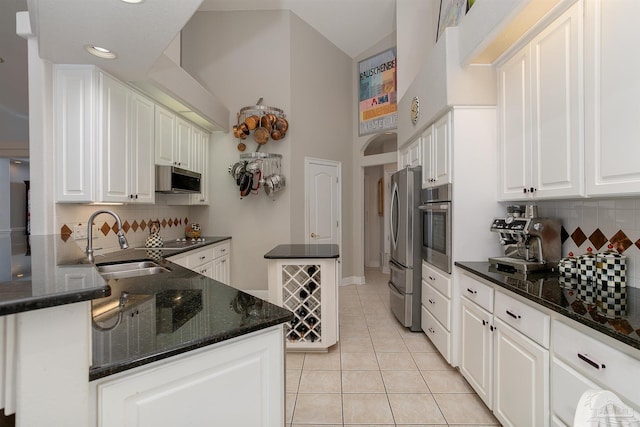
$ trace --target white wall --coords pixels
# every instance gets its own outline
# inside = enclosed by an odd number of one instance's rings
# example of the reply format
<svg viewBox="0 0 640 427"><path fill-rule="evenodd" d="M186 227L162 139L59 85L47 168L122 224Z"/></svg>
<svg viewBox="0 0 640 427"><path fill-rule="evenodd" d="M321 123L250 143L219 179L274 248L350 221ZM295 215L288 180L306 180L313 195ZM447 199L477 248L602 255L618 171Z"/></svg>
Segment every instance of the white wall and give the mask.
<svg viewBox="0 0 640 427"><path fill-rule="evenodd" d="M5 203L10 200L10 163L9 159L4 159L0 158L0 200L4 200L5 202L0 204L0 233L8 233L10 229L10 220L11 214L10 203Z"/></svg>
<svg viewBox="0 0 640 427"><path fill-rule="evenodd" d="M400 100L415 77L435 44L439 12L441 0L398 0L396 6L397 50L398 67L397 71L398 85L398 100Z"/></svg>
<svg viewBox="0 0 640 427"><path fill-rule="evenodd" d="M285 110L290 127L286 137L279 141L269 141L260 151L283 154L282 169L287 181L287 187L278 193L273 202L263 192L240 199L238 189L227 168L239 160L238 141L230 134L214 134L213 139L211 169L213 179L211 207L189 210L208 233L231 235L233 251L231 272L233 285L242 289L258 290L267 289L267 263L262 256L278 244L304 243L304 155L340 161L349 166L352 121L350 114L350 60L343 53L294 15L286 11L250 11L246 12L197 12L182 32L182 65L187 71L219 97L232 113L232 121L235 122L235 113L245 106L255 105L258 98L263 97L263 104ZM349 213L349 174L343 166L343 203ZM343 268L348 275L350 250L343 247ZM247 139L247 151L256 151L256 144ZM345 221L343 228L347 233L350 227Z"/></svg>
<svg viewBox="0 0 640 427"><path fill-rule="evenodd" d="M378 210L378 180L383 179L384 173L383 166L371 166L364 169L364 224L364 251L365 267L380 267L383 249L383 234L384 236L383 221L384 217L379 215Z"/></svg>

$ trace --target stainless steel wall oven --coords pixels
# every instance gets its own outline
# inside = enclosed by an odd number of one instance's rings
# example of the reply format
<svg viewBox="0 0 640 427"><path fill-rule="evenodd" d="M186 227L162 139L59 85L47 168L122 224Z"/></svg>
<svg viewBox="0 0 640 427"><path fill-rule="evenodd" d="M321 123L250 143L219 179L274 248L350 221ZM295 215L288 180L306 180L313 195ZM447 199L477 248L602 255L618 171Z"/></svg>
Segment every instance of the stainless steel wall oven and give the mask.
<svg viewBox="0 0 640 427"><path fill-rule="evenodd" d="M421 219L422 236L421 251L422 259L428 263L448 273L452 272L452 247L451 243L452 239L451 218L452 213L451 204L452 187L450 183L441 186L428 188L421 190L421 200L419 208Z"/></svg>

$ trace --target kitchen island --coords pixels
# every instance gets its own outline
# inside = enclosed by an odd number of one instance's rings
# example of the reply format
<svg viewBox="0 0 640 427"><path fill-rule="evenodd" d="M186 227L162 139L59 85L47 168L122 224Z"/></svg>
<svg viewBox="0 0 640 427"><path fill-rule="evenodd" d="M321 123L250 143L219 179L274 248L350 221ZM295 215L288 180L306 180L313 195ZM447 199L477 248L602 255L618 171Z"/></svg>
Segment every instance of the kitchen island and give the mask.
<svg viewBox="0 0 640 427"><path fill-rule="evenodd" d="M339 246L334 244L285 244L277 246L263 256L269 260L269 290L270 300L293 312L293 318L289 324L285 326L287 349L291 351L325 351L338 342L338 280Z"/></svg>
<svg viewBox="0 0 640 427"><path fill-rule="evenodd" d="M32 278L0 284L0 302L7 358L3 362L7 375L3 385L12 391L3 403L8 413L15 411L17 426L62 425L68 426L177 425L199 425L212 418L219 422L244 420L247 425L279 425L284 423L284 360L282 324L291 319L291 312L161 258L155 262L169 271L157 274L105 281L94 266L86 263L84 253L74 241L65 242L58 236L31 236ZM96 265L147 259L146 250L128 249L98 258ZM216 243L216 239L208 237L206 244Z"/></svg>

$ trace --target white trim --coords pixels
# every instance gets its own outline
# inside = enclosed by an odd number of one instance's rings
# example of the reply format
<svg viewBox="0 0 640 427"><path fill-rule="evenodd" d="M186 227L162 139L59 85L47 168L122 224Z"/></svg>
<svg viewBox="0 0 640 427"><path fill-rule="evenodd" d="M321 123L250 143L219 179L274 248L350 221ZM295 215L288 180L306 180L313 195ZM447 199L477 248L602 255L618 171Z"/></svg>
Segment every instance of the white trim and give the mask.
<svg viewBox="0 0 640 427"><path fill-rule="evenodd" d="M349 276L351 277L346 277L341 279L340 286L355 285L364 285L365 283L365 277L363 276Z"/></svg>

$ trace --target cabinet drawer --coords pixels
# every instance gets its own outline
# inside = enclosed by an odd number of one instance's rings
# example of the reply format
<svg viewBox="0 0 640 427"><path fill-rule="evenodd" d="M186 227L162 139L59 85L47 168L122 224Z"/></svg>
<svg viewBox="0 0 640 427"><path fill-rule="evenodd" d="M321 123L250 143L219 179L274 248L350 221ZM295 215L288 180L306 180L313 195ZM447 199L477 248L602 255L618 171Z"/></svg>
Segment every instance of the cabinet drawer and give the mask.
<svg viewBox="0 0 640 427"><path fill-rule="evenodd" d="M612 390L620 397L627 400L638 409L640 405L640 395L637 390L640 382L640 371L638 367L640 361L620 351L613 348L593 337L579 331L559 321L554 321L552 329L552 340L554 356L562 359L570 366L579 372L603 386L603 388ZM594 335L599 333L594 331Z"/></svg>
<svg viewBox="0 0 640 427"><path fill-rule="evenodd" d="M166 258L170 261L183 267L188 268L188 259L187 255L179 254L181 255L177 255L170 257Z"/></svg>
<svg viewBox="0 0 640 427"><path fill-rule="evenodd" d="M450 318L451 304L449 299L444 296L429 284L422 280L422 305L448 330L450 330Z"/></svg>
<svg viewBox="0 0 640 427"><path fill-rule="evenodd" d="M423 261L422 264L422 279L436 289L442 294L448 298L451 298L451 279L446 275L437 271L436 269L429 266Z"/></svg>
<svg viewBox="0 0 640 427"><path fill-rule="evenodd" d="M459 275L460 281L460 294L472 301L489 312L493 314L494 306L494 288L473 278L466 274Z"/></svg>
<svg viewBox="0 0 640 427"><path fill-rule="evenodd" d="M544 347L549 349L549 341L550 317L534 308L511 297L501 292L495 292L495 315L506 323Z"/></svg>
<svg viewBox="0 0 640 427"><path fill-rule="evenodd" d="M213 251L214 249L214 258L218 258L222 256L227 255L230 253L230 242L225 242L225 243L218 245L214 246Z"/></svg>
<svg viewBox="0 0 640 427"><path fill-rule="evenodd" d="M451 335L429 312L423 305L420 311L422 311L421 322L422 329L448 363L450 362L450 349Z"/></svg>
<svg viewBox="0 0 640 427"><path fill-rule="evenodd" d="M209 247L198 251L187 256L187 266L192 269L196 267L209 262L214 259L214 248Z"/></svg>

